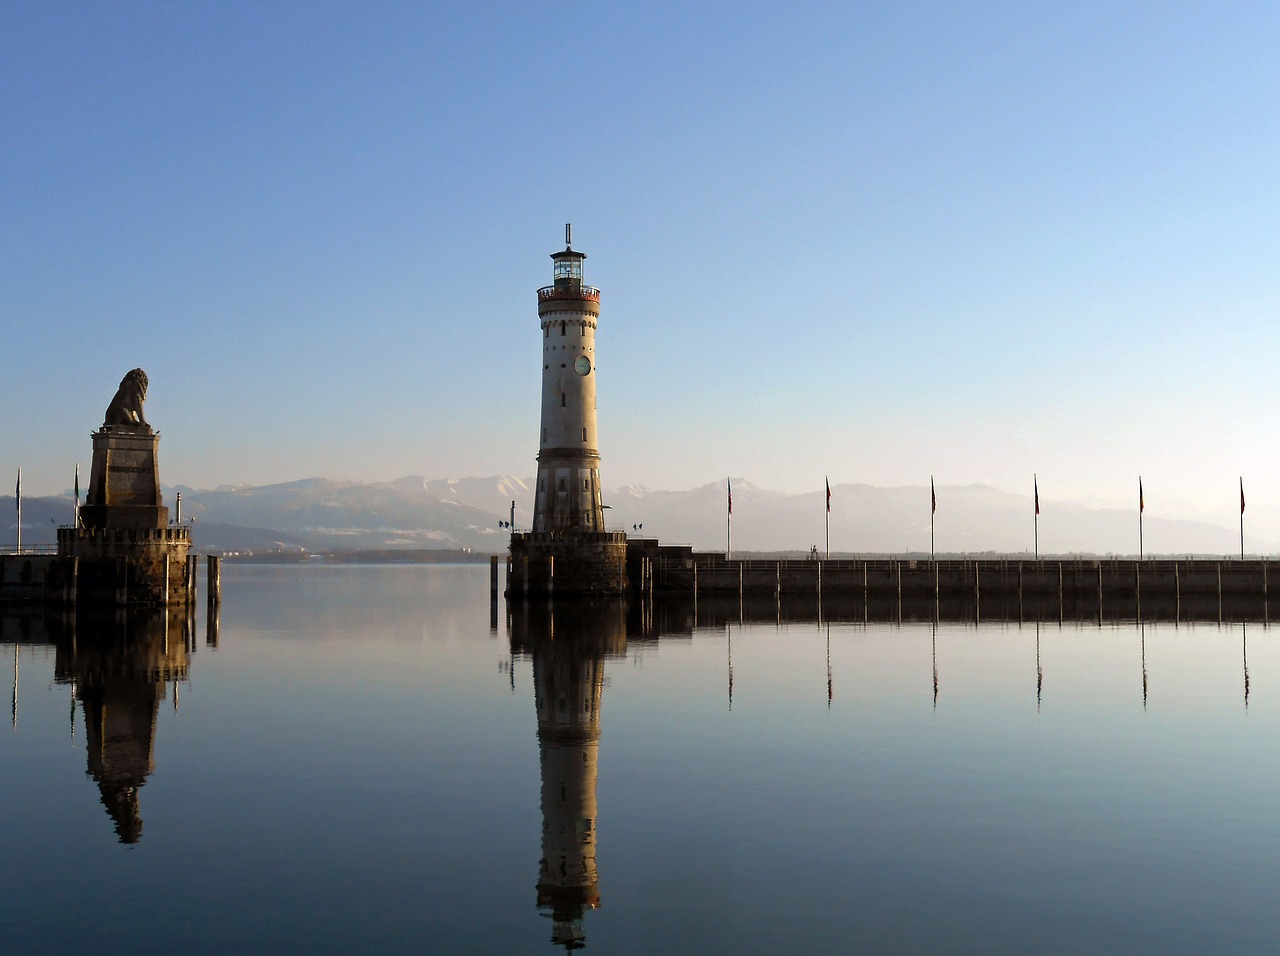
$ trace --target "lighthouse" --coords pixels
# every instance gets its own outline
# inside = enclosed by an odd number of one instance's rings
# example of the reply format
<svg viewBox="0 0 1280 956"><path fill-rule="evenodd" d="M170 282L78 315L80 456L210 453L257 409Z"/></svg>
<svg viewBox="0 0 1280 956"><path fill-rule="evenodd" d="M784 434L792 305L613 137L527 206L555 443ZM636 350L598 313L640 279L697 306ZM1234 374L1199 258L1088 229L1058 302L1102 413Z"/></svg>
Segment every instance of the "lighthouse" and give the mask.
<svg viewBox="0 0 1280 956"><path fill-rule="evenodd" d="M565 225L565 250L553 253L553 283L538 290L538 309L542 339L542 360L541 428L533 525L534 532L601 532L605 530L601 496L597 423L595 334L600 312L600 291L584 282L584 253L572 249L571 225Z"/></svg>
<svg viewBox="0 0 1280 956"><path fill-rule="evenodd" d="M532 531L512 533L510 551L512 560L508 594L620 594L626 590L626 535L606 530L602 494L598 437L596 332L600 313L600 291L584 282L585 254L572 248L571 225L565 225L565 249L552 253L552 283L537 290L542 372L541 413Z"/></svg>

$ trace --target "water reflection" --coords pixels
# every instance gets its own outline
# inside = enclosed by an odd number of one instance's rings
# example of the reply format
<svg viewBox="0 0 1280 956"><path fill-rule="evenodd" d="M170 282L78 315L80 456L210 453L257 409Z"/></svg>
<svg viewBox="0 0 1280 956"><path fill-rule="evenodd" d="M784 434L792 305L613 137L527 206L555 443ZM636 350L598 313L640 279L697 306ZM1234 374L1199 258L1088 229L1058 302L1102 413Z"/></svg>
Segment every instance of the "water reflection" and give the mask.
<svg viewBox="0 0 1280 956"><path fill-rule="evenodd" d="M179 686L188 681L191 657L195 650L194 611L181 608L111 614L79 613L4 619L5 638L14 637L13 725L18 726L18 645L54 646L54 683L70 687L71 736L75 737L77 705L83 711L87 753L87 773L97 785L100 798L120 843L135 844L142 838L143 825L139 792L155 768L154 753L159 706L172 692L173 709L177 710ZM217 646L216 616L209 621L207 644Z"/></svg>
<svg viewBox="0 0 1280 956"><path fill-rule="evenodd" d="M511 644L513 656L532 658L541 778L542 850L537 885L537 907L548 912L552 921L551 942L571 950L585 946L584 913L600 905L596 853L597 813L596 792L601 713L606 659L624 659L627 647L626 604L619 602L569 604L562 606L522 606L512 619Z"/></svg>

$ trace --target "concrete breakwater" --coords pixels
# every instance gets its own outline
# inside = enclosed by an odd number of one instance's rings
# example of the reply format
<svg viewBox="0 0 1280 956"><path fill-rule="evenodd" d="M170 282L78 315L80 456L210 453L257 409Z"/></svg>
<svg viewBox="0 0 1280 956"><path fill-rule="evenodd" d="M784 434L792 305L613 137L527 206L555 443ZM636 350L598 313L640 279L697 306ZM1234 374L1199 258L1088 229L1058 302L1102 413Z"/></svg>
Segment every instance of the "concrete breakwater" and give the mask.
<svg viewBox="0 0 1280 956"><path fill-rule="evenodd" d="M1182 559L1172 560L1100 559L1050 560L1017 559L929 560L734 560L718 554L691 554L683 559L654 560L651 591L758 600L807 598L820 600L829 614L853 618L859 614L876 620L911 619L937 614L950 619L1050 619L1125 618L1205 620L1269 620L1269 589L1280 573L1280 562L1267 560Z"/></svg>

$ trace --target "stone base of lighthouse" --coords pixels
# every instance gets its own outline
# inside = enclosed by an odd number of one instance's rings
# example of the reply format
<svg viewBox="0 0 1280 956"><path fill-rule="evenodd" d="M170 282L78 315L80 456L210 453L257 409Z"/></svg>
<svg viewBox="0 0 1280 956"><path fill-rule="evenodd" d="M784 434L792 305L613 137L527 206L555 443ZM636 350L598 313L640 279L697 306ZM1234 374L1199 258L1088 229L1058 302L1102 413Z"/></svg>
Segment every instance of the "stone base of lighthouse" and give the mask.
<svg viewBox="0 0 1280 956"><path fill-rule="evenodd" d="M625 532L529 532L513 534L510 542L511 568L508 596L559 595L623 595L627 589L627 545Z"/></svg>

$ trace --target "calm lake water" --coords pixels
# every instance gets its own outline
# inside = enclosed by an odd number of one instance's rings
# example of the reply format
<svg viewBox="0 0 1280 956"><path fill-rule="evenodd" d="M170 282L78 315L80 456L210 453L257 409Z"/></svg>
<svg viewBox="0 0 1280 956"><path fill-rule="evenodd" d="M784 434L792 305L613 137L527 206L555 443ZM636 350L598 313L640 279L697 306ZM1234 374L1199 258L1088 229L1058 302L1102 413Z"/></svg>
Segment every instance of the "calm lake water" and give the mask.
<svg viewBox="0 0 1280 956"><path fill-rule="evenodd" d="M225 567L217 648L207 645L203 605L189 641L179 622L123 637L111 624L68 626L36 616L3 618L0 648L16 674L13 727L1 734L0 937L6 952L232 952L236 951L542 953L580 946L599 953L1268 953L1280 945L1280 630L1242 625L732 623L693 628L690 609L532 606L491 622L487 567Z"/></svg>

